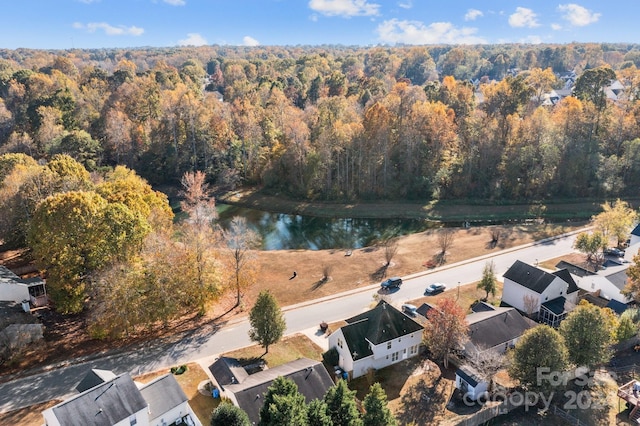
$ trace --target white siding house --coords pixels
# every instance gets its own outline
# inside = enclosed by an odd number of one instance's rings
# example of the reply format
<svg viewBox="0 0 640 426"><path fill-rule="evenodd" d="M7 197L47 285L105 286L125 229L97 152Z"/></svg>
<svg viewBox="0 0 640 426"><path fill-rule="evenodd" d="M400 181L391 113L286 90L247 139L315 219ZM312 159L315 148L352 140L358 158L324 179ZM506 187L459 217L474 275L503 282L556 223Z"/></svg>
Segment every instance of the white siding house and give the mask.
<svg viewBox="0 0 640 426"><path fill-rule="evenodd" d="M567 314L577 304L578 288L570 273L565 269L550 273L538 268L517 260L504 274L502 301L528 315L535 316L540 320L552 326L557 326Z"/></svg>
<svg viewBox="0 0 640 426"><path fill-rule="evenodd" d="M373 309L364 313L346 320L347 324L329 336L329 348L336 348L339 355L339 366L353 378L363 376L371 369L377 370L409 358L418 355L422 338L422 326L392 306L383 301Z"/></svg>

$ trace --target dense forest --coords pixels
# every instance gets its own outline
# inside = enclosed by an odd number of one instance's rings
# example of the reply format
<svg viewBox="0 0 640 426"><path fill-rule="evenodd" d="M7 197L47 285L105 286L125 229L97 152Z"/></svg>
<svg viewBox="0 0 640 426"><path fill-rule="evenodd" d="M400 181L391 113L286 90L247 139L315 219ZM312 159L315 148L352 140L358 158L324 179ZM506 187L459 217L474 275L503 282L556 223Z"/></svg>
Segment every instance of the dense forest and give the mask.
<svg viewBox="0 0 640 426"><path fill-rule="evenodd" d="M299 198L343 201L374 199L443 199L548 200L554 197L614 197L636 194L640 179L640 45L624 44L522 45L375 47L322 46L314 47L245 47L211 46L185 48L111 49L53 51L34 50L0 50L0 153L23 153L45 162L57 154L68 154L91 172L105 172L117 165L127 166L154 185L177 185L186 171L204 171L210 183L223 190L251 184Z"/></svg>

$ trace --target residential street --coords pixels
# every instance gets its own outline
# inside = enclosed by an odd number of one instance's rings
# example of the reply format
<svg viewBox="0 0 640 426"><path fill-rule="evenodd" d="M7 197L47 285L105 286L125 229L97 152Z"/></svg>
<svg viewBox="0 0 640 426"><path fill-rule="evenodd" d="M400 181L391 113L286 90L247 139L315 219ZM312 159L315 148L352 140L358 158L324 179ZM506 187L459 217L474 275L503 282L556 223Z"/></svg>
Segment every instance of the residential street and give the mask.
<svg viewBox="0 0 640 426"><path fill-rule="evenodd" d="M159 340L125 353L109 355L99 359L53 367L49 370L0 384L0 412L6 412L53 399L62 399L75 393L75 387L90 368L110 369L117 374L126 372L135 375L210 357L251 344L248 335L249 324L245 318L221 326L209 325L171 341ZM498 254L473 259L405 277L401 289L388 295L388 299L396 306L407 300L422 297L428 284L439 281L447 284L447 291L455 291L458 284L462 285L479 280L486 262L490 259L494 262L496 274L499 278L517 259L531 264L572 252L575 232L569 235L502 251ZM292 334L315 327L322 321L331 322L350 317L369 308L380 288L376 285L284 308L288 327L285 334Z"/></svg>

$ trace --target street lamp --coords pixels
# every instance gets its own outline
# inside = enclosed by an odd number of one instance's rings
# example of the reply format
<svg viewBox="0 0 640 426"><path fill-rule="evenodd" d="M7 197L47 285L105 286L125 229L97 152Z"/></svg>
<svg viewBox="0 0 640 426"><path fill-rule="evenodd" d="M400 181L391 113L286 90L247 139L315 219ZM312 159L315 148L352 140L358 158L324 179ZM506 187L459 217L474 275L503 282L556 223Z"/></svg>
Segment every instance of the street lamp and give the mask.
<svg viewBox="0 0 640 426"><path fill-rule="evenodd" d="M457 299L455 300L459 300L460 292L460 281L458 281L457 292Z"/></svg>

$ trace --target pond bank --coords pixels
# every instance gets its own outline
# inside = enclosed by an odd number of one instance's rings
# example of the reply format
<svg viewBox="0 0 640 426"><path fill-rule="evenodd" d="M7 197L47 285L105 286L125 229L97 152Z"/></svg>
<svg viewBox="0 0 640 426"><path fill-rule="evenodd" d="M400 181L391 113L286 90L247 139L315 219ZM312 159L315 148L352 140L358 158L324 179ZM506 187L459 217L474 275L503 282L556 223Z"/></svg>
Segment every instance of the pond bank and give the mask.
<svg viewBox="0 0 640 426"><path fill-rule="evenodd" d="M455 201L449 200L441 201L437 200L423 203L385 201L346 203L324 202L314 202L295 200L286 197L267 194L254 189L244 189L216 196L217 202L272 212L334 218L360 218L383 219L387 218L418 219L447 222L468 222L479 225L513 222L517 223L529 220L543 219L549 222L584 221L601 212L601 205L605 200L575 200L559 202L519 204L515 203L494 203L477 200Z"/></svg>

